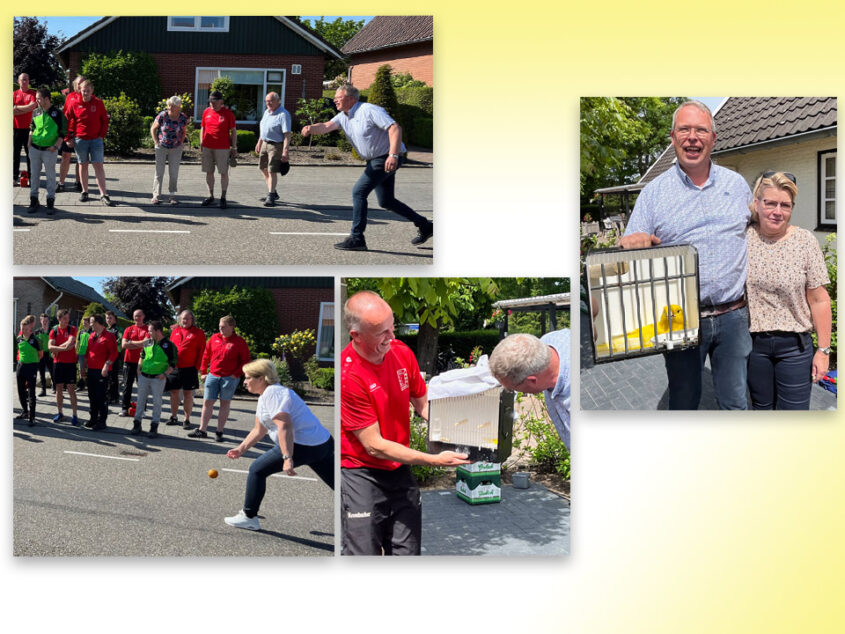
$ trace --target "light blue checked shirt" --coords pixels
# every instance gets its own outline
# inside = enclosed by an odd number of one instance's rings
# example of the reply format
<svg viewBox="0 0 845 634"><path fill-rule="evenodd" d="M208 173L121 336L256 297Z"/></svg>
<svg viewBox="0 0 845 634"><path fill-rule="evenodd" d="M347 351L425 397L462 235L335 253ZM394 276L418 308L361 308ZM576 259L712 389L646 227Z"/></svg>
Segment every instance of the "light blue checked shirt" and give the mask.
<svg viewBox="0 0 845 634"><path fill-rule="evenodd" d="M260 123L260 139L277 143L283 142L285 133L291 132L291 117L287 110L280 104L274 112L266 108Z"/></svg>
<svg viewBox="0 0 845 634"><path fill-rule="evenodd" d="M738 173L711 163L709 178L703 186L697 187L677 163L644 188L637 200L624 235L640 232L657 235L663 246L689 242L698 250L699 264L700 304L705 305L716 305L739 299L744 293L747 257L745 232L750 220L749 204L753 196L748 185Z"/></svg>
<svg viewBox="0 0 845 634"><path fill-rule="evenodd" d="M544 391L546 406L551 419L561 439L567 448L570 449L570 332L568 328L556 331L550 332L541 337L541 341L555 349L559 358L559 372L557 382L552 389Z"/></svg>
<svg viewBox="0 0 845 634"><path fill-rule="evenodd" d="M390 150L390 143L387 131L395 122L382 107L368 103L358 102L350 109L348 115L340 111L331 121L341 126L348 139L353 145L359 155L367 161L388 154ZM405 153L404 142L401 146L400 153Z"/></svg>

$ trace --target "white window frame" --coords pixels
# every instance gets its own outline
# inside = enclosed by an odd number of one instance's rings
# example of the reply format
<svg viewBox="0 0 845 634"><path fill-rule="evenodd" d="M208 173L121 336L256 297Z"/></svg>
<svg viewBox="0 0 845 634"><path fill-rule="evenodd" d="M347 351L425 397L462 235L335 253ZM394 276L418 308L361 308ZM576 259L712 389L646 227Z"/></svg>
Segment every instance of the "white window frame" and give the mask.
<svg viewBox="0 0 845 634"><path fill-rule="evenodd" d="M282 87L280 95L282 104L285 104L285 97L287 73L286 69L282 68L231 67L213 67L195 67L195 84L194 88L195 106L194 118L195 122L200 122L202 117L202 113L209 104L201 104L196 101L196 97L199 93L199 85L198 76L200 71L217 71L217 78L225 74L226 71L262 71L264 75L263 79L261 100L259 112L263 114L264 103L263 98L267 93L267 74L273 72L278 72L282 74L282 78L281 83ZM256 121L248 120L236 120L236 124L256 124L260 122L261 116Z"/></svg>
<svg viewBox="0 0 845 634"><path fill-rule="evenodd" d="M321 340L321 336L323 327L323 321L324 307L327 306L327 310L329 310L332 317L332 326L336 329L334 306L335 305L334 301L329 302L320 302L316 343L318 344ZM317 356L318 361L334 361L334 356L330 357L325 357ZM315 352L315 356L319 351L319 345L317 345Z"/></svg>
<svg viewBox="0 0 845 634"><path fill-rule="evenodd" d="M819 152L818 185L819 217L818 221L820 226L832 226L838 224L838 211L836 201L836 175L830 176L826 172L827 159L832 158L836 161L837 154L837 150L833 150ZM833 202L834 206L834 219L828 219L825 215L826 207L827 202ZM834 196L831 198L826 197L826 184L829 180L834 182Z"/></svg>
<svg viewBox="0 0 845 634"><path fill-rule="evenodd" d="M302 68L301 64L292 64L291 67L291 74L294 75L301 75L302 73Z"/></svg>
<svg viewBox="0 0 845 634"><path fill-rule="evenodd" d="M192 16L194 20L194 24L192 27L174 26L171 21L176 17L188 17L186 16L168 16L167 29L169 31L182 32L197 32L220 33L229 32L229 16L207 16L210 17L223 17L223 27L201 27L201 18L206 16Z"/></svg>

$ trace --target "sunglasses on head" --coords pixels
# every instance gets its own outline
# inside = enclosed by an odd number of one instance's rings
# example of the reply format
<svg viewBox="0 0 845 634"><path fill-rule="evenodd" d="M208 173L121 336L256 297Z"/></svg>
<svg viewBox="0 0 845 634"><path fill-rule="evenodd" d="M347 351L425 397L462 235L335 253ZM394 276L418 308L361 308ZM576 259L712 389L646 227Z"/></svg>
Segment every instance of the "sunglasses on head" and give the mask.
<svg viewBox="0 0 845 634"><path fill-rule="evenodd" d="M770 178L779 172L774 170L770 170L763 173L761 178L764 179ZM797 185L797 179L793 174L785 172L780 172L788 179Z"/></svg>

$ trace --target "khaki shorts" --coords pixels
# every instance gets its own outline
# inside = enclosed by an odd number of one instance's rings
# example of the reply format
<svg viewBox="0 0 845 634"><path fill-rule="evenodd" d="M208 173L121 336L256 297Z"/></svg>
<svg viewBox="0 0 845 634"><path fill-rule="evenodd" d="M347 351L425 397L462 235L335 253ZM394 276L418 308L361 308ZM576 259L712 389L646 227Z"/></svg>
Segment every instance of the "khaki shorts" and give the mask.
<svg viewBox="0 0 845 634"><path fill-rule="evenodd" d="M269 171L279 173L281 170L283 143L276 144L263 141L259 156L259 168L265 171L269 167Z"/></svg>
<svg viewBox="0 0 845 634"><path fill-rule="evenodd" d="M218 172L222 175L227 174L229 169L228 160L230 153L230 149L213 149L203 146L202 151L202 173L214 172L215 164Z"/></svg>

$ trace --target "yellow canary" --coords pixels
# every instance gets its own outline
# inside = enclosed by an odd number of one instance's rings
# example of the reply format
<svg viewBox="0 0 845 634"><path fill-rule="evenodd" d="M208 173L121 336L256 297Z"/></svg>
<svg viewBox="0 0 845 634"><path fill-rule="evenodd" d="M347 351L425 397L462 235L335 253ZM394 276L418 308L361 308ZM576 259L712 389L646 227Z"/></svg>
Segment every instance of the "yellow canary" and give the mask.
<svg viewBox="0 0 845 634"><path fill-rule="evenodd" d="M672 304L663 308L662 315L656 326L652 323L643 326L642 331L643 348L654 347L652 339L658 335L665 334L670 331L670 310L671 312L671 326L672 332L681 331L684 327L684 312L680 306ZM628 352L640 349L640 329L635 329L622 336L616 336L611 340L613 353L625 352L625 339L627 339ZM598 354L607 354L609 350L608 344L602 344L597 347Z"/></svg>

